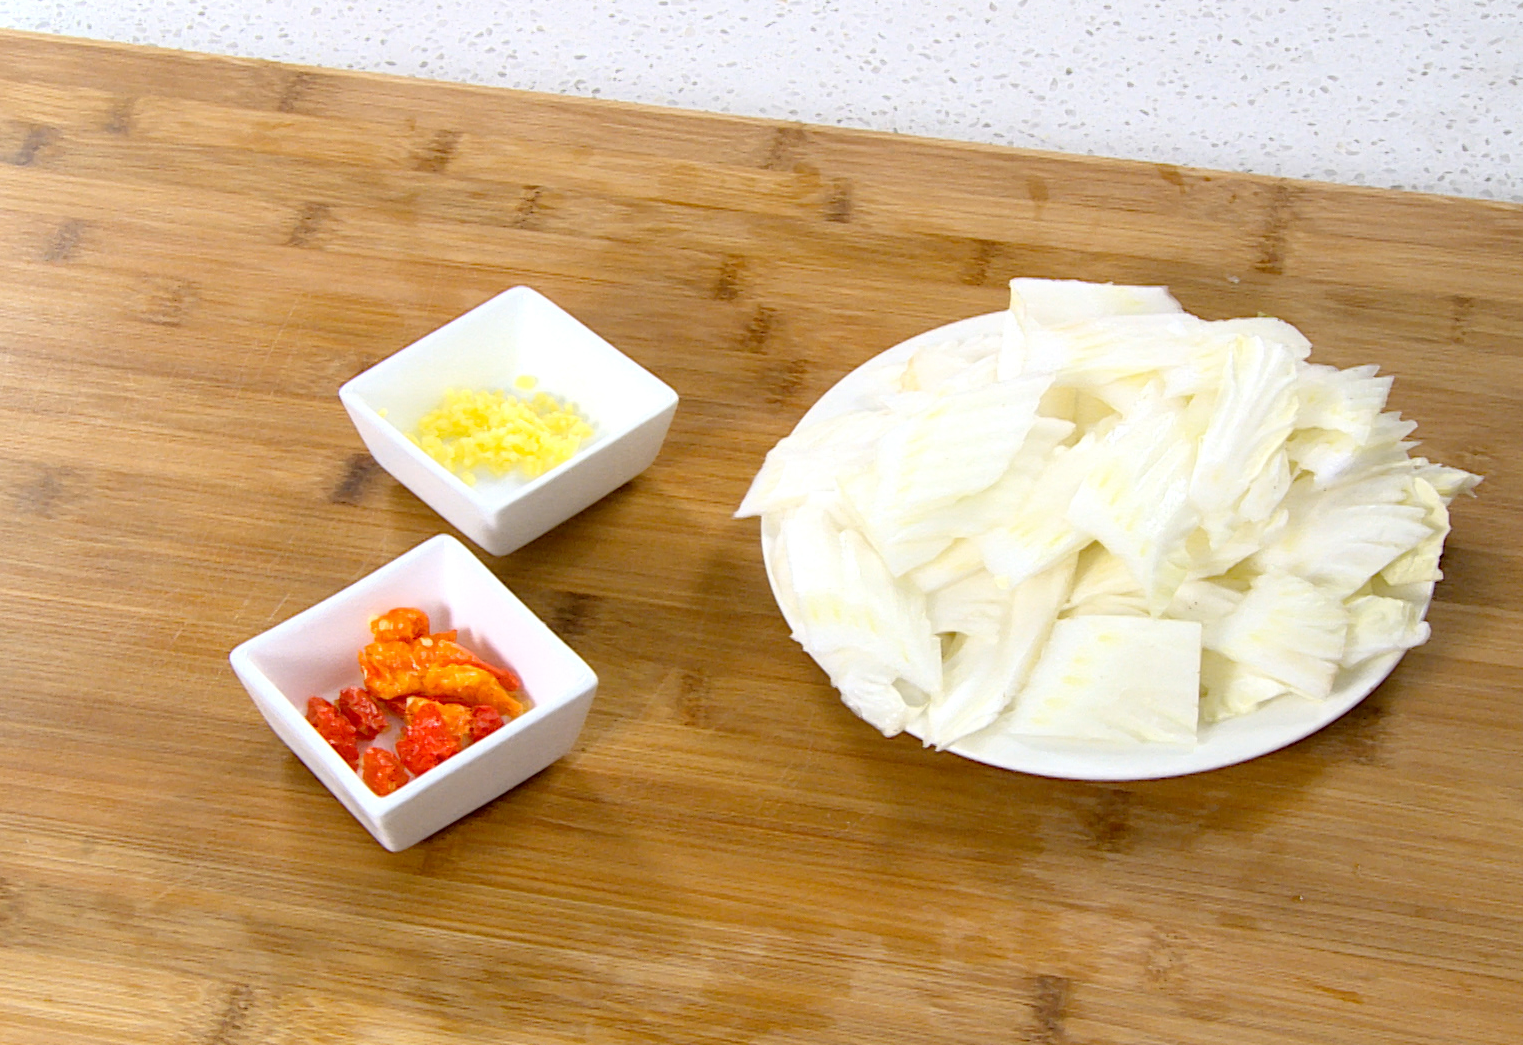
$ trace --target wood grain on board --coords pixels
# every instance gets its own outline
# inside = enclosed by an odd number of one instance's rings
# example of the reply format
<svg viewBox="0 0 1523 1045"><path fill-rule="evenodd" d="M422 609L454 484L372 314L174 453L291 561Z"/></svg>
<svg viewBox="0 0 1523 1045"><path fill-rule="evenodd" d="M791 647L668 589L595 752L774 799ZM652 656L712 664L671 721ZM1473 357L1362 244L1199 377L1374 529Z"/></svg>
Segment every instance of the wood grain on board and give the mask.
<svg viewBox="0 0 1523 1045"><path fill-rule="evenodd" d="M1523 572L1518 551L1523 344L1523 207L1081 158L0 33L0 646L8 672L0 718L0 1042L571 1042L1510 1043L1523 1036ZM1303 328L1323 363L1379 363L1432 458L1486 474L1479 497L1457 504L1429 642L1350 715L1299 745L1243 765L1186 779L1119 785L1053 781L998 770L880 736L849 713L788 635L765 584L754 522L730 518L763 454L842 374L912 333L1003 306L1016 274L1164 284L1206 318L1273 313ZM369 460L335 396L344 379L514 284L532 284L679 390L682 401L663 455L638 479L492 569L594 666L602 688L572 755L410 851L379 848L267 729L226 664L230 648L449 527Z"/></svg>

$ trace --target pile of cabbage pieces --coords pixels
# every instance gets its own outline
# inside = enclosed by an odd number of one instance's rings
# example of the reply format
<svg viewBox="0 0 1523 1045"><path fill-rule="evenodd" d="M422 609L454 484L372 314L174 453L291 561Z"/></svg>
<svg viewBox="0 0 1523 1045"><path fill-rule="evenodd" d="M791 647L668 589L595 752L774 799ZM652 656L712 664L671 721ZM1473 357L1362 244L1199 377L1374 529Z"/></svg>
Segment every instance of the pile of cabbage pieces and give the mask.
<svg viewBox="0 0 1523 1045"><path fill-rule="evenodd" d="M1206 321L1185 312L1165 289L1016 278L1008 313L978 334L886 356L855 375L852 409L814 412L770 452L736 516L762 516L772 586L795 638L826 672L850 709L890 737L908 728L939 749L985 729L1089 742L1194 746L1202 727L1280 699L1325 700L1347 670L1420 644L1453 498L1477 485L1480 477L1409 455L1414 424L1383 410L1392 380L1369 366L1341 369L1309 363L1310 343L1292 325L1269 317Z"/></svg>

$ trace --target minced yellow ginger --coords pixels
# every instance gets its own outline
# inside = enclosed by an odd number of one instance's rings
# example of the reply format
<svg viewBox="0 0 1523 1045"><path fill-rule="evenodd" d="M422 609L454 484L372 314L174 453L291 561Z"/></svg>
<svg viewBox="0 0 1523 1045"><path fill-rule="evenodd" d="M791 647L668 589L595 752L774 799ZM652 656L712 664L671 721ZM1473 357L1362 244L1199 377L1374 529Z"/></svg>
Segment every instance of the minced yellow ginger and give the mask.
<svg viewBox="0 0 1523 1045"><path fill-rule="evenodd" d="M452 389L446 392L440 405L422 418L413 442L468 484L475 484L480 469L500 478L516 471L529 480L570 459L594 430L573 405L545 392L519 396L495 391ZM527 375L516 380L515 386L527 392L537 383Z"/></svg>

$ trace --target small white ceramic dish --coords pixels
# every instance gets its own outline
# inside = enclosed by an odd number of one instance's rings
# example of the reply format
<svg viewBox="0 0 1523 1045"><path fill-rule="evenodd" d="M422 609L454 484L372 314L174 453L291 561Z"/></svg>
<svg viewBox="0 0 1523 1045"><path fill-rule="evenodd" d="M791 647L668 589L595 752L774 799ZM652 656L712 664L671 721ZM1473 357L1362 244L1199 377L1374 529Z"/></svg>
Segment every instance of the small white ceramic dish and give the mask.
<svg viewBox="0 0 1523 1045"><path fill-rule="evenodd" d="M595 693L598 679L588 665L525 606L458 539L439 534L334 595L236 647L230 656L233 669L276 734L385 848L396 851L407 848L509 790L563 756L576 741ZM342 688L362 684L356 655L371 639L369 620L390 609L403 606L424 609L434 632L458 628L461 643L487 661L514 669L532 705L518 718L387 796L377 796L304 718L308 696L335 700Z"/></svg>
<svg viewBox="0 0 1523 1045"><path fill-rule="evenodd" d="M1349 711L1384 681L1401 659L1400 652L1375 657L1339 674L1332 694L1322 703L1282 696L1249 714L1200 727L1198 744L1190 750L1160 745L1119 748L1018 736L1001 730L1002 720L946 748L954 754L997 767L1049 777L1093 781L1125 781L1181 776L1233 765L1279 750L1320 730ZM880 378L925 346L979 336L998 336L1003 329L1004 311L966 319L920 334L863 363L824 394L801 419L794 430L864 406L874 392L881 390ZM764 523L762 531L763 557L775 599L791 628L800 629L788 589L777 581L772 561L776 525ZM907 731L920 738L924 724L911 724Z"/></svg>
<svg viewBox="0 0 1523 1045"><path fill-rule="evenodd" d="M676 392L555 304L529 287L519 286L500 294L404 348L347 382L340 390L341 401L369 451L383 468L473 541L492 555L508 555L635 477L655 460L678 405ZM513 392L515 380L525 374L537 379L537 388L575 405L594 427L594 434L571 459L535 478L482 476L471 486L427 455L407 437L451 388Z"/></svg>

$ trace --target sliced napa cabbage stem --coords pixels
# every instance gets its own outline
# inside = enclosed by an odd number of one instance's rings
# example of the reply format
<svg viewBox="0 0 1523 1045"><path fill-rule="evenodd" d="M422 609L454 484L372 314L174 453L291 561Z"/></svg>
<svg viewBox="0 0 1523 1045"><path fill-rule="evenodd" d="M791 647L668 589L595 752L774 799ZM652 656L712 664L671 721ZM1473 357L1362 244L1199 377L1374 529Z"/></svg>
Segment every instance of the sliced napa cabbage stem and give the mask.
<svg viewBox="0 0 1523 1045"><path fill-rule="evenodd" d="M812 495L835 491L838 476L865 469L877 452L878 442L885 431L896 422L894 415L885 411L862 411L842 414L796 432L780 441L769 453L736 513L737 519L779 512L801 505Z"/></svg>
<svg viewBox="0 0 1523 1045"><path fill-rule="evenodd" d="M1076 558L1072 557L1024 582L1009 592L999 629L995 636L969 635L944 664L944 696L929 703L924 742L942 749L988 726L999 715L1026 680L1070 588Z"/></svg>
<svg viewBox="0 0 1523 1045"><path fill-rule="evenodd" d="M1232 611L1214 621L1203 633L1202 646L1281 683L1292 691L1314 699L1328 697L1344 651L1348 626L1348 612L1341 601L1297 575L1270 573L1256 577L1248 591Z"/></svg>
<svg viewBox="0 0 1523 1045"><path fill-rule="evenodd" d="M1058 619L1025 688L1017 696L1008 717L1007 729L1016 735L1121 744L1153 743L1189 747L1196 743L1200 681L1200 625L1195 622L1145 617L1096 615Z"/></svg>
<svg viewBox="0 0 1523 1045"><path fill-rule="evenodd" d="M946 540L979 535L1000 524L1020 511L1032 496L1053 451L1068 438L1076 426L1070 421L1038 417L1002 475L987 488L959 499L907 525L900 533L901 539L909 541Z"/></svg>
<svg viewBox="0 0 1523 1045"><path fill-rule="evenodd" d="M1001 585L988 573L980 570L961 579L938 588L927 595L927 611L933 632L942 637L944 666L950 658L948 654L960 636L996 642L1001 634L1011 593L1007 587Z"/></svg>
<svg viewBox="0 0 1523 1045"><path fill-rule="evenodd" d="M822 665L856 712L890 736L901 731L915 713L893 682L901 679L929 696L941 692L940 645L930 627L923 594L895 582L882 559L859 533L843 527L825 502L809 501L788 513L779 526L778 539L784 550L788 571L785 579L796 614L794 639Z"/></svg>
<svg viewBox="0 0 1523 1045"><path fill-rule="evenodd" d="M872 466L842 484L842 490L861 521L864 533L897 577L944 552L951 538L926 537L916 529L930 515L955 506L959 501L989 489L1003 477L1038 419L1037 406L1052 381L1047 375L1035 375L941 395L882 434ZM969 430L985 433L976 453L966 453Z"/></svg>
<svg viewBox="0 0 1523 1045"><path fill-rule="evenodd" d="M1071 448L1059 447L1053 452L1027 500L1003 523L973 538L989 572L1003 584L1013 587L1077 553L1092 541L1093 537L1069 522L1067 512L1075 494L1099 458L1099 437L1092 431Z"/></svg>
<svg viewBox="0 0 1523 1045"><path fill-rule="evenodd" d="M1190 478L1196 452L1190 441L1180 437L1181 410L1157 395L1149 394L1109 432L1097 449L1098 460L1088 470L1067 508L1066 520L1079 531L1098 540L1124 561L1141 588L1151 612L1161 612L1189 571L1185 543L1199 523L1199 512L1189 500Z"/></svg>
<svg viewBox="0 0 1523 1045"><path fill-rule="evenodd" d="M1396 586L1438 582L1443 576L1439 564L1445 538L1450 531L1449 517L1446 503L1437 490L1423 477L1415 475L1412 479L1412 500L1427 511L1422 520L1429 532L1414 546L1396 557L1380 571L1379 576L1386 585Z"/></svg>
<svg viewBox="0 0 1523 1045"><path fill-rule="evenodd" d="M1296 414L1296 360L1287 348L1256 337L1238 337L1228 351L1226 364L1209 422L1199 440L1188 492L1211 532L1213 521L1224 520L1223 531L1230 531L1234 520L1225 513L1244 499L1291 433Z"/></svg>
<svg viewBox="0 0 1523 1045"><path fill-rule="evenodd" d="M1409 452L1416 444L1403 439L1416 428L1414 422L1403 420L1393 412L1379 415L1371 425L1369 438L1361 442L1341 431L1314 429L1298 429L1284 444L1292 464L1310 475L1316 489L1323 490L1349 478L1368 475L1387 470L1407 470L1410 466Z"/></svg>
<svg viewBox="0 0 1523 1045"><path fill-rule="evenodd" d="M1260 572L1293 575L1324 589L1338 600L1348 597L1386 566L1429 536L1428 507L1410 501L1416 497L1411 472L1381 471L1322 490L1305 474L1294 480L1282 504L1289 513L1288 525L1249 560Z"/></svg>
<svg viewBox="0 0 1523 1045"><path fill-rule="evenodd" d="M1250 713L1266 703L1292 694L1291 689L1282 683L1212 650L1206 649L1201 653L1200 670L1201 691L1200 718L1202 723L1211 724Z"/></svg>
<svg viewBox="0 0 1523 1045"><path fill-rule="evenodd" d="M1085 607L1103 600L1123 599L1145 605L1143 592L1131 571L1121 559L1107 550L1104 545L1096 542L1083 549L1075 558L1075 573L1071 591L1061 612L1066 613L1083 612Z"/></svg>
<svg viewBox="0 0 1523 1045"><path fill-rule="evenodd" d="M1409 649L1427 641L1431 630L1429 624L1422 619L1423 607L1409 600L1369 594L1348 599L1349 624L1344 651L1340 661L1341 667L1352 668L1374 657Z"/></svg>
<svg viewBox="0 0 1523 1045"><path fill-rule="evenodd" d="M1376 419L1384 408L1393 379L1389 376L1378 376L1378 367L1371 365L1343 369L1319 364L1309 364L1298 375L1296 429L1334 431L1346 434L1357 446L1368 442Z"/></svg>

